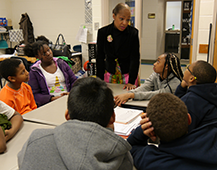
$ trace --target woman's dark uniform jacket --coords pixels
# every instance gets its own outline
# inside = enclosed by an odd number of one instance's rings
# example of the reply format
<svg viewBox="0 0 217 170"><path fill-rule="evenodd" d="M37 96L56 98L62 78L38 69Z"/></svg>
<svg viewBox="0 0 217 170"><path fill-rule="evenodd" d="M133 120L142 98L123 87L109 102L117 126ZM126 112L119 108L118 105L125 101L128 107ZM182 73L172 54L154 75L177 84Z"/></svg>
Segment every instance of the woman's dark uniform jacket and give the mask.
<svg viewBox="0 0 217 170"><path fill-rule="evenodd" d="M137 77L139 68L140 60L139 44L138 31L137 29L131 26L127 26L127 28L123 31L123 35L119 45L119 49L115 50L114 45L115 38L114 35L114 23L111 24L102 28L98 30L97 45L97 58L96 62L97 68L97 77L102 78L100 79L104 80L104 74L106 69L110 74L115 74L116 63L115 60L117 57L121 70L122 74L130 73L129 74L129 82L127 83L135 84L135 81ZM108 41L107 38L110 34L114 40L111 42Z"/></svg>

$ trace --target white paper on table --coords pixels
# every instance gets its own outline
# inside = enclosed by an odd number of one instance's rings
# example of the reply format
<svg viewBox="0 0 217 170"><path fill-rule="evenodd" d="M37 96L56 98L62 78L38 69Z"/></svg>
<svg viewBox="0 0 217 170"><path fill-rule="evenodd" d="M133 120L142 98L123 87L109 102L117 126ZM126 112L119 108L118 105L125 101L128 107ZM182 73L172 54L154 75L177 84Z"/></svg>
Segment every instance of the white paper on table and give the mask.
<svg viewBox="0 0 217 170"><path fill-rule="evenodd" d="M88 29L86 28L80 27L77 34L76 39L80 42L87 43L87 33Z"/></svg>
<svg viewBox="0 0 217 170"><path fill-rule="evenodd" d="M139 116L131 122L127 124L117 123L115 121L114 126L114 130L115 134L120 135L128 136L132 131L133 130L136 128L140 125L141 117Z"/></svg>
<svg viewBox="0 0 217 170"><path fill-rule="evenodd" d="M4 55L0 55L0 58L9 58L15 55L9 54L2 54Z"/></svg>
<svg viewBox="0 0 217 170"><path fill-rule="evenodd" d="M116 107L114 110L116 118L116 121L114 122L118 123L122 123L126 124L130 122L144 112L143 111L143 110L132 109L119 107Z"/></svg>

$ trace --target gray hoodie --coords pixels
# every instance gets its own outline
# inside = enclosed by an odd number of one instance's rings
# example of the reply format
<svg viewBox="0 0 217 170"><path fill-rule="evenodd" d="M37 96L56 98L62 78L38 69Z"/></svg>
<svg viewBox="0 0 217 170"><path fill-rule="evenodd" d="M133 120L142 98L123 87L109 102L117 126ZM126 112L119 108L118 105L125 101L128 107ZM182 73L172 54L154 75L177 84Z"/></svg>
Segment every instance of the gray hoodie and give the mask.
<svg viewBox="0 0 217 170"><path fill-rule="evenodd" d="M160 79L160 75L154 72L153 72L148 79L145 80L144 84L143 84L139 87L133 90L129 91L129 93L134 93L135 95L134 100L148 100L152 98L155 95L159 93L171 93L171 91L172 90L173 95L174 94L177 87L181 82L180 81L177 77L176 78L172 72L168 77L168 84L166 79L165 78L162 82ZM171 88L171 90L169 89Z"/></svg>
<svg viewBox="0 0 217 170"><path fill-rule="evenodd" d="M115 169L129 170L133 169L133 161L129 151L131 148L130 144L125 140L114 133L111 129L105 128L95 123L91 122L87 122L75 120L70 120L57 127L54 129L38 129L33 132L28 140L24 145L22 149L18 154L18 163L20 170L25 169L56 169L61 170L65 169L88 170L117 170Z"/></svg>

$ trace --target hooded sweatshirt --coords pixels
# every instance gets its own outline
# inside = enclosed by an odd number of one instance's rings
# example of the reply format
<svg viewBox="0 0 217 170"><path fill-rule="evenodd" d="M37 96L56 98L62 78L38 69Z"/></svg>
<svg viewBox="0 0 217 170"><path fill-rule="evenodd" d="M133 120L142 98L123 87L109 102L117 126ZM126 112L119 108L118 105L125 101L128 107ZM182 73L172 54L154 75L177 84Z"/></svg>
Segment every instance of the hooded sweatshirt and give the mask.
<svg viewBox="0 0 217 170"><path fill-rule="evenodd" d="M133 157L135 167L139 170L159 170L157 169L164 170L216 170L217 168L217 122L213 122L195 129L190 133L170 142L166 143L165 142L161 142L158 147L154 145L147 145L147 141L148 137L143 134L143 130L139 127L131 134L127 140L131 144L132 148L131 153Z"/></svg>
<svg viewBox="0 0 217 170"><path fill-rule="evenodd" d="M129 93L134 93L135 97L134 96L134 100L149 100L155 95L161 93L172 93L174 94L177 87L180 83L180 80L172 73L168 76L168 80L166 79L165 79L161 81L160 79L160 75L157 73L153 72L148 79L145 80L144 84L143 84L139 87L133 90L130 90Z"/></svg>
<svg viewBox="0 0 217 170"><path fill-rule="evenodd" d="M189 114L191 115L192 121L191 125L189 125L189 132L194 129L210 122L217 121L217 84L215 83L211 83L207 84L200 84L191 86L187 89L188 88L184 88L180 85L178 86L176 90L175 95L181 98L182 101L186 104Z"/></svg>
<svg viewBox="0 0 217 170"><path fill-rule="evenodd" d="M24 145L22 149L18 154L18 163L20 170L25 169L27 170L32 169L54 169L61 170L65 169L88 170L117 170L115 169L129 170L133 169L133 161L129 151L131 148L130 144L125 140L114 133L111 129L105 128L95 123L91 122L87 122L76 120L70 120L57 127L54 129L38 129L33 132L28 140Z"/></svg>
<svg viewBox="0 0 217 170"><path fill-rule="evenodd" d="M42 72L39 66L40 62L41 63L41 59L31 66L31 69L29 73L30 77L28 84L31 86L34 96L36 102L38 107L39 107L51 101L51 98L54 96L49 93L49 92L47 83L45 77ZM64 60L60 59L54 57L53 59L57 66L59 67L63 74L65 78L66 88L67 86L67 90L69 93L72 87L72 86L76 80L77 79L73 72L69 66Z"/></svg>

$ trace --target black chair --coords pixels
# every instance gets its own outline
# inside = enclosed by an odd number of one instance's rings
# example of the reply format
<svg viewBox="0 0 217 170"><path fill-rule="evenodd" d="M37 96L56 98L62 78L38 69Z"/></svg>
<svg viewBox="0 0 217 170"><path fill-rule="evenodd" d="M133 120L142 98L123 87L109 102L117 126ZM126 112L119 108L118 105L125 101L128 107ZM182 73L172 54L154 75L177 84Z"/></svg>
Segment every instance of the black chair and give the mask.
<svg viewBox="0 0 217 170"><path fill-rule="evenodd" d="M30 71L30 68L31 64L29 64L26 58L13 56L10 58L21 59L25 67L28 72Z"/></svg>

